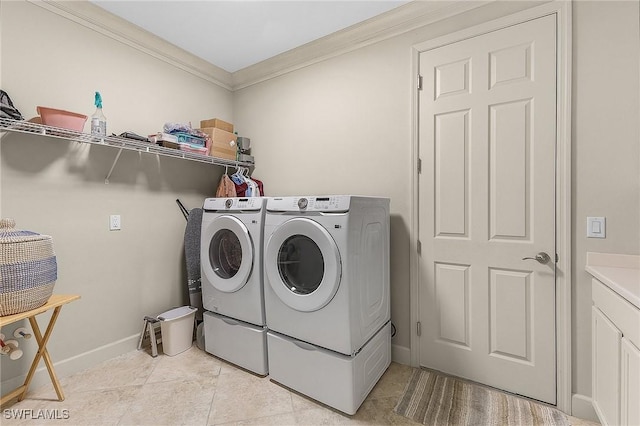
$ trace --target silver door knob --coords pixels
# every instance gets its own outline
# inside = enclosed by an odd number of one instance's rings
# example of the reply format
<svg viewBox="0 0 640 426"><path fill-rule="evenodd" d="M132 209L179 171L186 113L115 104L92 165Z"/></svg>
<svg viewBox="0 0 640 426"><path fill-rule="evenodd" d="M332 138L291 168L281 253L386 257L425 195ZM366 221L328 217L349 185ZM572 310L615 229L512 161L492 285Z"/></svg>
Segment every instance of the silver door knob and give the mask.
<svg viewBox="0 0 640 426"><path fill-rule="evenodd" d="M546 264L550 261L550 257L547 253L543 252L539 252L535 257L525 257L521 260L535 260L540 263L542 264Z"/></svg>

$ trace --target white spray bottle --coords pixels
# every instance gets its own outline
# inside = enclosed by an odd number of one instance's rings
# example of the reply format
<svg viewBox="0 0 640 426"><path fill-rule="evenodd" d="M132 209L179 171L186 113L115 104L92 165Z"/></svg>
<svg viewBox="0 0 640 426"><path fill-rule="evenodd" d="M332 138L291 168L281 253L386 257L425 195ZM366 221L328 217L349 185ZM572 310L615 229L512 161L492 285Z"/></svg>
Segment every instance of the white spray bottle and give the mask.
<svg viewBox="0 0 640 426"><path fill-rule="evenodd" d="M98 136L106 137L106 118L103 113L102 108L102 100L101 96L99 92L95 92L95 103L96 109L95 113L91 116L91 134Z"/></svg>

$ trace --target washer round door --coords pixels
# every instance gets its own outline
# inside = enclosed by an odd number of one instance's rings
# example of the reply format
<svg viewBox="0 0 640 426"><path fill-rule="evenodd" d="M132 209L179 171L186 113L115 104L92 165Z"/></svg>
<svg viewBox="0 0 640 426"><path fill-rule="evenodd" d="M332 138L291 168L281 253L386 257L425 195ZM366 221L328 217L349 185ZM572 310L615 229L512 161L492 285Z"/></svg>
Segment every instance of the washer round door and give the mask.
<svg viewBox="0 0 640 426"><path fill-rule="evenodd" d="M237 291L246 284L251 274L254 258L254 251L252 239L245 225L235 217L225 215L214 219L208 227L206 234L202 236L208 241L208 250L201 254L202 270L208 281L218 290L229 293Z"/></svg>
<svg viewBox="0 0 640 426"><path fill-rule="evenodd" d="M296 310L306 312L316 311L329 303L336 293L340 284L341 276L341 262L339 250L334 240L324 227L312 220L305 218L295 218L285 222L275 229L268 241L265 252L265 271L271 287L283 303Z"/></svg>

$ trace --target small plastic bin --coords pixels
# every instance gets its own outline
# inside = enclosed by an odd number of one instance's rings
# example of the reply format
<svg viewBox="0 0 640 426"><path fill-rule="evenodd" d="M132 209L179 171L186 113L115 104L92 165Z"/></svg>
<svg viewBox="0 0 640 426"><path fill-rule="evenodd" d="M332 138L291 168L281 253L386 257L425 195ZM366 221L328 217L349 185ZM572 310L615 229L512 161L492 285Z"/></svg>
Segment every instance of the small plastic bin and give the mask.
<svg viewBox="0 0 640 426"><path fill-rule="evenodd" d="M177 142L182 143L186 143L195 146L199 146L204 147L206 142L205 138L201 138L187 133L180 132L176 132L171 134L177 137Z"/></svg>
<svg viewBox="0 0 640 426"><path fill-rule="evenodd" d="M45 107L41 106L37 106L36 109L41 118L42 124L81 132L83 131L85 123L88 117L85 115L69 111Z"/></svg>
<svg viewBox="0 0 640 426"><path fill-rule="evenodd" d="M180 143L180 150L199 154L204 155L209 155L209 147L204 147L206 146L200 147L196 146L186 143Z"/></svg>
<svg viewBox="0 0 640 426"><path fill-rule="evenodd" d="M191 347L193 342L193 331L195 319L196 308L189 306L185 306L172 309L157 316L161 323L162 345L163 353L170 356L175 356L185 351Z"/></svg>

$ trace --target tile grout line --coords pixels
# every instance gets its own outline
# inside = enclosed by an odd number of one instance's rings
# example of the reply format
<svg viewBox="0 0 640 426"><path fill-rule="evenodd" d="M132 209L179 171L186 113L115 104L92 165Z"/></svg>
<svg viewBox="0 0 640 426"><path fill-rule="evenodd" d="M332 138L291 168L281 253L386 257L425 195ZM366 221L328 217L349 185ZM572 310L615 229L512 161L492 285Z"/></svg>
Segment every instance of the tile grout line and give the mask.
<svg viewBox="0 0 640 426"><path fill-rule="evenodd" d="M222 369L221 366L218 366L218 372L216 376L216 379L215 388L211 398L211 401L209 405L209 409L207 412L206 418L204 420L204 425L207 426L209 425L209 420L211 417L215 397L218 391L219 382L221 373L222 373Z"/></svg>
<svg viewBox="0 0 640 426"><path fill-rule="evenodd" d="M137 391L140 392L142 388L148 384L149 379L152 375L161 360L157 363L151 362L151 367L149 372L143 382L139 385L129 385L121 386L115 389L120 389L128 387L136 386L138 387ZM117 421L116 425L122 425L122 421L131 410L131 407L136 405L135 399L126 405L127 410L123 410L122 414Z"/></svg>
<svg viewBox="0 0 640 426"><path fill-rule="evenodd" d="M213 408L215 397L218 391L217 386L217 380L216 382L216 389L214 389L209 406L209 410L207 411L207 415L204 422L204 425L207 426L209 425L209 419L210 419ZM219 373L218 376L219 378Z"/></svg>

